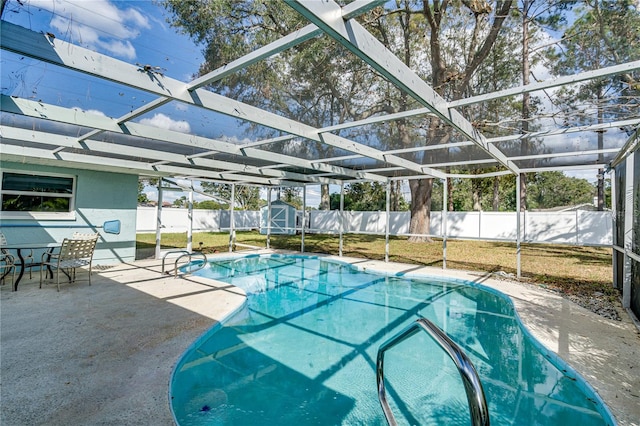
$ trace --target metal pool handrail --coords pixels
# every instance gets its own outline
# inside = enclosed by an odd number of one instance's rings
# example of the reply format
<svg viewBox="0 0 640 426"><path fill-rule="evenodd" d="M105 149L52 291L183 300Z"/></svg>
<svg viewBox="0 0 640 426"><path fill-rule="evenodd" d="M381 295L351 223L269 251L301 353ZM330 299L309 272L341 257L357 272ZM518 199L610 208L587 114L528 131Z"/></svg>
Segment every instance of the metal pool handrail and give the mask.
<svg viewBox="0 0 640 426"><path fill-rule="evenodd" d="M378 351L377 357L376 374L378 390L378 396L387 421L390 426L396 426L397 424L387 400L384 382L384 352L417 333L420 329L424 331L448 354L455 364L462 378L468 400L472 424L476 426L489 426L490 422L485 395L477 372L469 358L456 343L451 340L443 331L430 321L425 318L420 318L411 324L381 345Z"/></svg>
<svg viewBox="0 0 640 426"><path fill-rule="evenodd" d="M202 257L203 261L197 267L193 269L189 269L189 272L194 272L204 268L207 263L207 258L204 253L196 252L190 252L186 250L174 250L165 253L162 258L162 274L165 274L165 261L167 256L171 254L184 253L177 257L174 263L174 277L177 277L178 271L178 264L180 260L184 257L188 257L187 263L191 263L193 257Z"/></svg>

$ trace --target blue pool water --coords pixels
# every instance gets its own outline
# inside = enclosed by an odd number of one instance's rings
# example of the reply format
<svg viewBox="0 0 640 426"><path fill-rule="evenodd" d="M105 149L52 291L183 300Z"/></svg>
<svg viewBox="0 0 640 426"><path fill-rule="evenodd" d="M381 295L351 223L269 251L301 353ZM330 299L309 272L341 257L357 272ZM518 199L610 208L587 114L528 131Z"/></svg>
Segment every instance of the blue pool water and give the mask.
<svg viewBox="0 0 640 426"><path fill-rule="evenodd" d="M360 271L349 265L313 257L270 255L213 261L198 274L238 286L248 293L247 306L222 326L214 327L191 346L176 366L170 387L171 406L179 425L386 425L377 396L375 373L376 356L379 345L419 317L426 317L440 327L469 355L481 378L487 399L492 425L614 425L606 408L590 387L561 361L549 354L524 331L509 300L500 294L469 282L447 279L412 279ZM452 362L425 333L420 333L385 353L385 372L388 396L399 424L443 425L470 424L469 412L461 379Z"/></svg>

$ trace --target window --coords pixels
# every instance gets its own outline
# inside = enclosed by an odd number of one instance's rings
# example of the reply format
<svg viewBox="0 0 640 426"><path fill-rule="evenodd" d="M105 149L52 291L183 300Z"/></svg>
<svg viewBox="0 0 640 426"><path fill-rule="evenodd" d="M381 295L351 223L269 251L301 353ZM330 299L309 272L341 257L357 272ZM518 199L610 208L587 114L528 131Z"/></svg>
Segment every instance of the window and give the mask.
<svg viewBox="0 0 640 426"><path fill-rule="evenodd" d="M0 191L2 217L7 218L62 219L74 219L74 203L75 177L62 175L41 175L12 172L3 172Z"/></svg>

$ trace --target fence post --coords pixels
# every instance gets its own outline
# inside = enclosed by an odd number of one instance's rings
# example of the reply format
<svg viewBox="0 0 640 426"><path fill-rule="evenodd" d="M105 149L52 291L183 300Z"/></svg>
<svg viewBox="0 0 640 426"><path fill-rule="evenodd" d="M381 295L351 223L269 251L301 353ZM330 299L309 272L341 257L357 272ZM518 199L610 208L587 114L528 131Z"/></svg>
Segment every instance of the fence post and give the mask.
<svg viewBox="0 0 640 426"><path fill-rule="evenodd" d="M268 200L267 207L267 228L266 247L268 249L270 249L271 224L271 187L267 187L267 196Z"/></svg>
<svg viewBox="0 0 640 426"><path fill-rule="evenodd" d="M516 190L516 213L517 211L516 220L516 249L517 265L517 278L520 279L521 277L521 204L520 195L521 175L519 172L517 175Z"/></svg>
<svg viewBox="0 0 640 426"><path fill-rule="evenodd" d="M579 245L579 212L576 208L575 215L575 219L576 223L575 228L576 236L575 241L576 239L576 245Z"/></svg>
<svg viewBox="0 0 640 426"><path fill-rule="evenodd" d="M386 184L386 211L385 234L385 262L389 262L389 242L390 220L390 181L388 180Z"/></svg>
<svg viewBox="0 0 640 426"><path fill-rule="evenodd" d="M161 259L161 238L162 216L163 190L162 189L162 179L159 179L158 184L158 201L156 215L156 238L155 255L155 259Z"/></svg>
<svg viewBox="0 0 640 426"><path fill-rule="evenodd" d="M443 237L443 269L446 269L447 240L447 211L448 191L447 180L443 178L443 202L441 223L441 227L442 231L441 233Z"/></svg>
<svg viewBox="0 0 640 426"><path fill-rule="evenodd" d="M343 243L344 221L344 183L341 183L340 202L340 216L339 239L339 256L342 257L343 255Z"/></svg>
<svg viewBox="0 0 640 426"><path fill-rule="evenodd" d="M187 251L192 252L193 228L193 189L190 189L188 196L188 221L189 221L187 233Z"/></svg>
<svg viewBox="0 0 640 426"><path fill-rule="evenodd" d="M229 250L230 254L233 250L234 240L234 218L235 196L235 184L231 183L231 189L230 212L230 223L229 246Z"/></svg>
<svg viewBox="0 0 640 426"><path fill-rule="evenodd" d="M303 185L303 204L302 215L301 236L301 253L304 253L305 249L305 236L306 214L306 185Z"/></svg>

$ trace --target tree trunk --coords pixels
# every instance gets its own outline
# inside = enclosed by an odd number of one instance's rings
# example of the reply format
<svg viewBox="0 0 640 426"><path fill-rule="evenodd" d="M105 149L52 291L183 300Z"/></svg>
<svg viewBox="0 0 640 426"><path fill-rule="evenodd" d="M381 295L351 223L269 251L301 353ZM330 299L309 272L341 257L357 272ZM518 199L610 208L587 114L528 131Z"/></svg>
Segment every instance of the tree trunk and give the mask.
<svg viewBox="0 0 640 426"><path fill-rule="evenodd" d="M447 15L447 9L451 3L447 1L431 0L422 0L422 12L429 27L428 33L429 39L431 74L431 85L440 95L444 94L444 84L448 83L446 78L448 69L440 42L442 19ZM489 53L507 16L512 4L512 0L505 0L495 4L500 8L496 11L494 20L491 24L491 28L483 42L479 44L478 50L473 53L471 62L465 67L464 71L460 76L458 89L454 90L454 98L459 98L477 69ZM410 233L426 234L430 232L431 197L434 179L410 180L411 195L412 199ZM447 185L449 196L449 210L453 211L453 184L452 179L447 178ZM442 143L449 135L441 139L430 139L431 143ZM430 129L438 120L430 119ZM422 237L417 240L426 241L431 239ZM411 237L409 241L416 241Z"/></svg>
<svg viewBox="0 0 640 426"><path fill-rule="evenodd" d="M499 192L500 180L500 176L496 176L494 177L493 186L493 196L492 207L493 211L499 211Z"/></svg>
<svg viewBox="0 0 640 426"><path fill-rule="evenodd" d="M433 179L421 179L417 180L409 180L412 201L411 204L411 215L410 228L409 232L412 234L424 234L429 233L430 229L431 197L433 186ZM432 242L431 238L427 236L410 236L408 242Z"/></svg>
<svg viewBox="0 0 640 426"><path fill-rule="evenodd" d="M390 192L390 211L400 211L401 185L401 181L393 181L390 186L391 191Z"/></svg>
<svg viewBox="0 0 640 426"><path fill-rule="evenodd" d="M321 197L320 201L319 210L329 210L330 208L330 202L329 185L327 184L322 184L321 187Z"/></svg>
<svg viewBox="0 0 640 426"><path fill-rule="evenodd" d="M475 211L480 211L482 210L481 203L481 194L482 190L480 180L478 179L472 179L471 185L472 187L472 197L473 205L472 209Z"/></svg>

